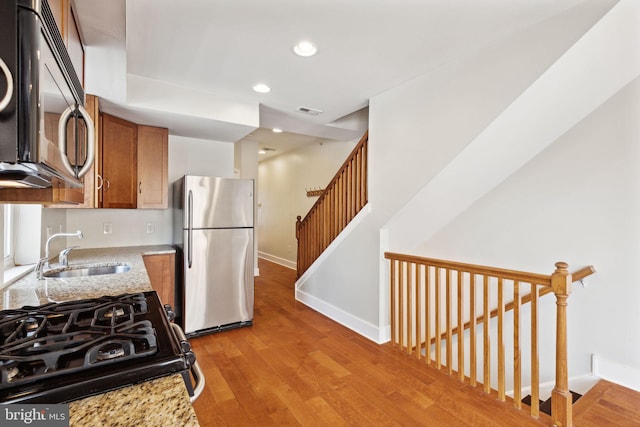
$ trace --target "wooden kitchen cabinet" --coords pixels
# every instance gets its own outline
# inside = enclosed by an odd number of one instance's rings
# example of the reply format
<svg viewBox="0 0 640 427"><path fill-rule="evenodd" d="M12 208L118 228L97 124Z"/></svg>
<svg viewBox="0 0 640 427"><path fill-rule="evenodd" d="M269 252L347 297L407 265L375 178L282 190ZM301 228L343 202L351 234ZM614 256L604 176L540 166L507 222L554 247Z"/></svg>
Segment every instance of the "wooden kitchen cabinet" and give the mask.
<svg viewBox="0 0 640 427"><path fill-rule="evenodd" d="M101 175L103 180L101 208L137 208L137 162L138 158L137 143L138 124L107 114L102 114L102 120Z"/></svg>
<svg viewBox="0 0 640 427"><path fill-rule="evenodd" d="M139 125L138 128L138 163L137 168L138 184L137 209L164 209L168 208L168 129L163 128Z"/></svg>
<svg viewBox="0 0 640 427"><path fill-rule="evenodd" d="M160 254L156 255L147 255L143 256L144 263L153 289L157 292L163 304L168 304L175 309L175 254Z"/></svg>
<svg viewBox="0 0 640 427"><path fill-rule="evenodd" d="M101 200L99 207L110 208L166 209L168 205L168 129L163 128L139 125L107 114L102 114L102 137L100 150L101 156L100 160L102 181Z"/></svg>

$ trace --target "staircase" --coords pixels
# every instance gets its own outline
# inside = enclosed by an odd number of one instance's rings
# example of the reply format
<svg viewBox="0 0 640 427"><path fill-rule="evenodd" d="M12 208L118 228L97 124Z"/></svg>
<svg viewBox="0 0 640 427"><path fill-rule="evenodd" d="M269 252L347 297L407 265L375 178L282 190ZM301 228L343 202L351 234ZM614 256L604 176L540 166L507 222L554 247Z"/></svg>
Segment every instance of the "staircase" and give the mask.
<svg viewBox="0 0 640 427"><path fill-rule="evenodd" d="M558 262L553 274L545 275L386 252L384 257L390 260L391 326L391 343L399 350L418 359L424 359L426 365L457 377L461 382L482 389L485 394L496 394L498 400L511 403L516 409L522 409L523 400L529 403L531 417L539 418L548 404L539 400L540 369L538 328L540 297L552 292L556 295L555 384L549 403L552 421L555 426L572 426L572 404L575 398L568 388L566 309L572 283L594 273L593 267L586 267L570 275L567 263ZM522 400L523 383L531 383L531 395ZM507 396L507 373L512 384L513 396ZM523 366L524 348L528 348L529 366ZM528 320L522 314L524 304L530 304ZM511 324L506 321L506 311L513 311ZM507 361L506 342L512 343L509 349L511 360ZM495 338L497 345L491 346Z"/></svg>
<svg viewBox="0 0 640 427"><path fill-rule="evenodd" d="M363 136L307 214L303 219L298 215L296 224L297 254L297 277L299 278L313 263L368 202L367 193L367 152L368 130Z"/></svg>

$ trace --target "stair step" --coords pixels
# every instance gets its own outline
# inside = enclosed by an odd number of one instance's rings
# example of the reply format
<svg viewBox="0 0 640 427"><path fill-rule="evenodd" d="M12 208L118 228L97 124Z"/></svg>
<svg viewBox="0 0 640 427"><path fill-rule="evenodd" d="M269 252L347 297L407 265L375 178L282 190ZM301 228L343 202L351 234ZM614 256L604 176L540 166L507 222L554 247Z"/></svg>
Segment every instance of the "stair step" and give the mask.
<svg viewBox="0 0 640 427"><path fill-rule="evenodd" d="M545 401L539 400L539 408L541 412L551 415L551 398L549 398ZM576 401L582 397L582 395L573 391L569 391L572 395L572 402L574 405ZM531 407L531 395L528 395L522 399L521 402Z"/></svg>

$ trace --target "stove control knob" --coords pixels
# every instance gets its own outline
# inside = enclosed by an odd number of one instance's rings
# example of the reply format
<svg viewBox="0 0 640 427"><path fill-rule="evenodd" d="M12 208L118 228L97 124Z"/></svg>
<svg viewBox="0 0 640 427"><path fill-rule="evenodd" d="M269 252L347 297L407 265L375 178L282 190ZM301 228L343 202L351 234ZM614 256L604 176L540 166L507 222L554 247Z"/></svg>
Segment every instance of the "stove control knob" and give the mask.
<svg viewBox="0 0 640 427"><path fill-rule="evenodd" d="M171 306L167 304L165 304L164 307L165 312L167 317L170 322L174 320L176 317L176 315Z"/></svg>
<svg viewBox="0 0 640 427"><path fill-rule="evenodd" d="M182 350L185 354L191 352L191 346L189 342L187 341L181 341L180 344Z"/></svg>
<svg viewBox="0 0 640 427"><path fill-rule="evenodd" d="M190 368L196 363L196 358L195 354L191 351L189 351L185 353L185 354L188 364Z"/></svg>

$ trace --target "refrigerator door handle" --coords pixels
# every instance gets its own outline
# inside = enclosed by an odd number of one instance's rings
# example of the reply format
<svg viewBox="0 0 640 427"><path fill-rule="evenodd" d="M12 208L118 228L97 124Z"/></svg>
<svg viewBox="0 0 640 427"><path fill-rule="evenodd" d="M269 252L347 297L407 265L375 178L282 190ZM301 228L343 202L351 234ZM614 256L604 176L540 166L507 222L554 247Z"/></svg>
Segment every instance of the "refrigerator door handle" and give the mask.
<svg viewBox="0 0 640 427"><path fill-rule="evenodd" d="M193 241L192 237L193 229L192 230L193 222L193 195L192 190L189 190L188 197L188 217L187 250L188 252L187 256L188 260L188 268L191 269L192 267L192 241Z"/></svg>

